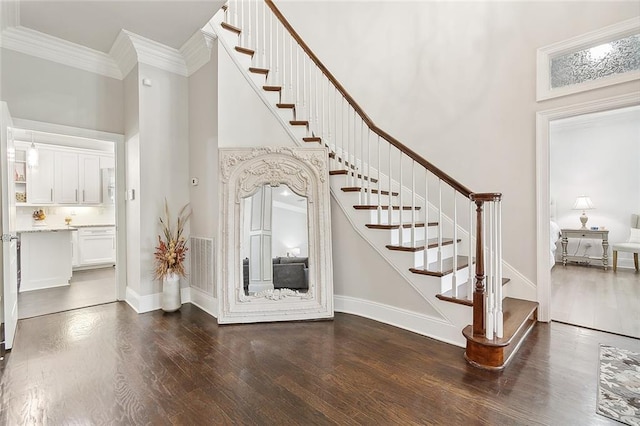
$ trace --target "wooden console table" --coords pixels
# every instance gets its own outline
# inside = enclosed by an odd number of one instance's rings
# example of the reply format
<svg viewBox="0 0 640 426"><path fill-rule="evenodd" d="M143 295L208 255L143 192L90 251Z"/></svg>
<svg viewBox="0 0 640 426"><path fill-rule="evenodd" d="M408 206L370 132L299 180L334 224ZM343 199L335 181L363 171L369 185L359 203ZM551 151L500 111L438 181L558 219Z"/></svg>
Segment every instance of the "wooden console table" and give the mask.
<svg viewBox="0 0 640 426"><path fill-rule="evenodd" d="M608 267L608 230L569 229L562 229L562 238L561 242L562 246L562 263L566 266L568 260L579 261L584 261L585 258L580 256L572 256L567 254L567 249L568 239L573 238L598 239L602 241L603 252L601 260L605 271Z"/></svg>

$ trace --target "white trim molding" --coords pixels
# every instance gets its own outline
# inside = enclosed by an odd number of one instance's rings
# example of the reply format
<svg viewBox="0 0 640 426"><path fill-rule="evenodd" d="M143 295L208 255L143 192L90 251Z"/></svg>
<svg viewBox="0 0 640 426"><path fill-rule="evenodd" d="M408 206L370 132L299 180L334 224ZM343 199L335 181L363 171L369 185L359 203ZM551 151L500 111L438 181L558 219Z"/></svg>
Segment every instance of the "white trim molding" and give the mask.
<svg viewBox="0 0 640 426"><path fill-rule="evenodd" d="M218 314L218 302L217 298L211 296L193 287L190 287L190 303L191 303L206 312L210 315L217 318Z"/></svg>
<svg viewBox="0 0 640 426"><path fill-rule="evenodd" d="M126 287L126 296L125 301L139 314L161 309L162 307L162 292L142 296L130 287ZM183 287L181 290L181 304L191 303L191 293L189 287Z"/></svg>
<svg viewBox="0 0 640 426"><path fill-rule="evenodd" d="M452 323L442 319L380 303L348 296L334 295L334 299L335 311L345 313L352 314L367 318L407 330L457 346L461 347L465 347L464 339L461 338L462 334L460 328Z"/></svg>
<svg viewBox="0 0 640 426"><path fill-rule="evenodd" d="M179 50L186 64L187 71L187 75L190 76L211 60L211 49L215 40L218 39L216 35L203 29L202 29L195 32Z"/></svg>
<svg viewBox="0 0 640 426"><path fill-rule="evenodd" d="M32 56L116 79L122 79L122 75L118 66L112 57L105 53L43 33L21 26L7 28L2 32L1 43L2 48L12 50Z"/></svg>
<svg viewBox="0 0 640 426"><path fill-rule="evenodd" d="M537 52L537 101L549 99L630 81L640 79L640 70L636 70L609 76L573 85L551 89L550 67L551 59L572 52L576 52L605 43L640 33L640 17L637 17L559 42L539 48Z"/></svg>
<svg viewBox="0 0 640 426"><path fill-rule="evenodd" d="M177 50L131 32L123 29L120 32L110 51L110 55L114 58L120 68L122 75L126 76L137 63L141 63L153 66L163 70L184 76L188 76L186 63L180 52Z"/></svg>
<svg viewBox="0 0 640 426"><path fill-rule="evenodd" d="M550 169L549 163L550 147L550 140L549 130L551 121L580 115L640 105L640 92L636 91L624 95L578 104L538 112L536 116L536 181L537 239L537 295L539 304L538 317L540 321L551 321L551 275L549 262L550 192L550 183L549 179Z"/></svg>

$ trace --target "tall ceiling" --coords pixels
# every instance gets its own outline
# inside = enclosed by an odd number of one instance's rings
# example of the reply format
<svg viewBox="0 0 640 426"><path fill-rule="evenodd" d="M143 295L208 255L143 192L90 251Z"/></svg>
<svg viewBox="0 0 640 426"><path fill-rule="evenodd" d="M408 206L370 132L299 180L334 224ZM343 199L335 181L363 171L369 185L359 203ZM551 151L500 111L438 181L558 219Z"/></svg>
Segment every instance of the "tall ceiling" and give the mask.
<svg viewBox="0 0 640 426"><path fill-rule="evenodd" d="M139 0L125 1L83 0L68 1L48 0L22 0L19 5L20 25L103 52L108 53L120 30L124 29L168 46L178 49L219 10L226 1L222 0L197 1L185 0Z"/></svg>

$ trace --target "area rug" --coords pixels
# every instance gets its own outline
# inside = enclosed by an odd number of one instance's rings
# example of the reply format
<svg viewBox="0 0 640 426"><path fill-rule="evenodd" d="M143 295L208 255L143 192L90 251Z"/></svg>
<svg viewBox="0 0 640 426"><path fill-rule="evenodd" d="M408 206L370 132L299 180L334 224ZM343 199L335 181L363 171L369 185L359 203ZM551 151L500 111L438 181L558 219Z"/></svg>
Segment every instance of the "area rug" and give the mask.
<svg viewBox="0 0 640 426"><path fill-rule="evenodd" d="M596 412L600 414L632 426L640 426L640 353L600 344L600 359L598 393Z"/></svg>

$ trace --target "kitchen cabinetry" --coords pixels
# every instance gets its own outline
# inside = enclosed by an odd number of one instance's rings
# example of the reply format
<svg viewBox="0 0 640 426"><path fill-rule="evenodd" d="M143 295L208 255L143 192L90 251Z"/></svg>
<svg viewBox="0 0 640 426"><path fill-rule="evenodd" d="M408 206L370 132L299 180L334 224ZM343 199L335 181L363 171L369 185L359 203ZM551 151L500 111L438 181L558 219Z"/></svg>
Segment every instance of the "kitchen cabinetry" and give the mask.
<svg viewBox="0 0 640 426"><path fill-rule="evenodd" d="M20 232L20 238L21 248L20 253L21 273L20 292L68 285L72 275L72 257L71 234L68 229L57 229L52 230L27 232Z"/></svg>
<svg viewBox="0 0 640 426"><path fill-rule="evenodd" d="M78 153L60 151L55 153L55 199L57 203L64 204L76 204L79 200L78 194L79 188L78 184L79 180L78 159Z"/></svg>
<svg viewBox="0 0 640 426"><path fill-rule="evenodd" d="M38 167L27 168L26 172L27 184L26 186L28 203L41 205L54 203L55 158L55 153L53 150L40 147L38 150Z"/></svg>
<svg viewBox="0 0 640 426"><path fill-rule="evenodd" d="M96 155L87 155L81 154L78 156L79 176L79 185L80 203L85 204L100 204L102 201L102 185L101 180L100 157Z"/></svg>
<svg viewBox="0 0 640 426"><path fill-rule="evenodd" d="M107 182L103 182L103 176L106 170L113 174L114 158L112 154L87 149L50 145L39 144L38 148L39 160L38 166L31 168L26 165L26 154L29 144L17 141L14 180L16 184L15 196L18 203L35 206L56 204L61 205L91 205L112 204L113 189ZM105 183L108 189L105 195Z"/></svg>
<svg viewBox="0 0 640 426"><path fill-rule="evenodd" d="M99 204L102 202L101 195L102 190L100 164L100 157L96 155L80 154L73 152L60 151L56 153L56 180L55 184L56 202L60 204Z"/></svg>
<svg viewBox="0 0 640 426"><path fill-rule="evenodd" d="M115 264L116 251L115 248L115 227L90 227L86 228L80 228L78 232L79 266L82 267L96 265Z"/></svg>
<svg viewBox="0 0 640 426"><path fill-rule="evenodd" d="M15 153L14 174L14 178L16 198L16 204L18 205L23 204L27 202L26 175L26 149L17 149L16 147Z"/></svg>

